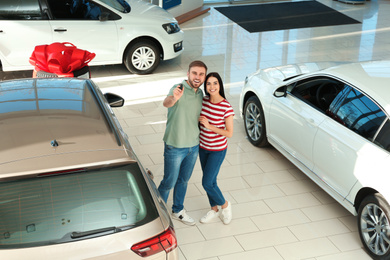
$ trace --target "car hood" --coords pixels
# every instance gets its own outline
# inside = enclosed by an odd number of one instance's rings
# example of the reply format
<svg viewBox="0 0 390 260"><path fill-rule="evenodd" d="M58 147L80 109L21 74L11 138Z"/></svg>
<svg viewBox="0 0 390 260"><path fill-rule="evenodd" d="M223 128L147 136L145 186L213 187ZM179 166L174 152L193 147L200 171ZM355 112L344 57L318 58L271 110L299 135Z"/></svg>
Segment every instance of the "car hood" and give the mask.
<svg viewBox="0 0 390 260"><path fill-rule="evenodd" d="M149 18L151 17L164 20L171 21L175 20L172 15L167 11L160 7L154 4L149 3L142 0L127 0L127 1L131 7L131 10L129 14L132 15L136 14L138 16L144 17L144 16Z"/></svg>
<svg viewBox="0 0 390 260"><path fill-rule="evenodd" d="M266 69L261 69L250 75L247 77L260 77L264 81L272 85L280 85L285 80L297 76L318 71L323 70L327 68L339 65L345 62L327 62L312 62L297 64L286 65L268 68Z"/></svg>

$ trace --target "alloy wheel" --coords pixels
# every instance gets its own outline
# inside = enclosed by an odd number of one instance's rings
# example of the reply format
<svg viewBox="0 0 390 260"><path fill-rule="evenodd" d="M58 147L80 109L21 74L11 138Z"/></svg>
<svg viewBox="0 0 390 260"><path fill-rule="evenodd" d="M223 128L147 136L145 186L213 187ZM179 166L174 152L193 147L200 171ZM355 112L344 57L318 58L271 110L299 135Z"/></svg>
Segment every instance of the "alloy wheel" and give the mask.
<svg viewBox="0 0 390 260"><path fill-rule="evenodd" d="M385 213L378 205L372 203L368 203L363 209L360 218L360 223L361 235L364 241L367 246L374 254L379 256L385 254L389 251L390 247L390 230L389 221Z"/></svg>
<svg viewBox="0 0 390 260"><path fill-rule="evenodd" d="M253 103L252 103L247 106L247 107L245 115L245 122L248 135L253 141L256 141L260 139L262 130L262 125L260 113L260 109Z"/></svg>

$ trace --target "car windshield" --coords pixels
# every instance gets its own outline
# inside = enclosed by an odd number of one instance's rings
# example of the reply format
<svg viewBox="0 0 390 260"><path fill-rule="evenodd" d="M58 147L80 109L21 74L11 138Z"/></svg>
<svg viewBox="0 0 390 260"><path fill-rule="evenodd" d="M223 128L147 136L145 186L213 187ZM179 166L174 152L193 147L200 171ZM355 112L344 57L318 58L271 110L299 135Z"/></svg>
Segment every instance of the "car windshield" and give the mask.
<svg viewBox="0 0 390 260"><path fill-rule="evenodd" d="M102 2L119 11L123 13L129 13L130 11L130 6L127 1L123 0L99 0Z"/></svg>
<svg viewBox="0 0 390 260"><path fill-rule="evenodd" d="M157 218L158 214L144 178L137 163L133 163L128 165L88 171L80 171L72 173L57 175L47 175L33 178L0 182L0 249L39 246L67 242L110 234L143 225Z"/></svg>

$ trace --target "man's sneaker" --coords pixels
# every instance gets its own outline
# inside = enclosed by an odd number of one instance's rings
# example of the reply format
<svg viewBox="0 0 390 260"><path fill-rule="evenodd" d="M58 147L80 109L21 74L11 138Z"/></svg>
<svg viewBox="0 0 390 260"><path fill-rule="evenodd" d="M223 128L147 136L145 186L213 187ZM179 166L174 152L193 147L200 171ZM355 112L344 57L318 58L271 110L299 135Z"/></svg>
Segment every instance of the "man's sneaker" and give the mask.
<svg viewBox="0 0 390 260"><path fill-rule="evenodd" d="M180 212L176 213L173 212L172 214L172 218L180 221L184 223L184 224L191 225L195 225L195 221L186 213L185 209L182 209Z"/></svg>
<svg viewBox="0 0 390 260"><path fill-rule="evenodd" d="M208 223L215 219L219 217L219 211L217 212L213 210L211 210L207 212L207 214L200 219L200 222L206 224L204 223Z"/></svg>
<svg viewBox="0 0 390 260"><path fill-rule="evenodd" d="M228 200L228 206L226 208L222 209L221 210L220 218L225 225L226 223L226 225L230 223L232 219L232 207L230 202Z"/></svg>

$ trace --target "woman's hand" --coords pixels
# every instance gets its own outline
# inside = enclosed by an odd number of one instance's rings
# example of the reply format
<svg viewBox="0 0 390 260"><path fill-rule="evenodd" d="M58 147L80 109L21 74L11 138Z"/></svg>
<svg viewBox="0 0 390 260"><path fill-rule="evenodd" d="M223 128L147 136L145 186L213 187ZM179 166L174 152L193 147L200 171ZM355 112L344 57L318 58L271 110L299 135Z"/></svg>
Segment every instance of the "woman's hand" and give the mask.
<svg viewBox="0 0 390 260"><path fill-rule="evenodd" d="M209 129L210 127L210 125L208 119L204 116L200 116L199 119L199 121L204 127Z"/></svg>

